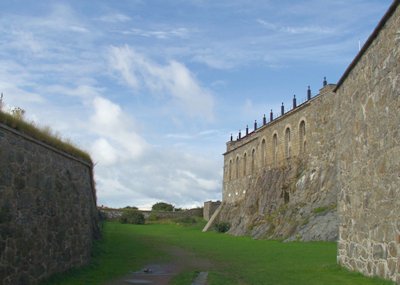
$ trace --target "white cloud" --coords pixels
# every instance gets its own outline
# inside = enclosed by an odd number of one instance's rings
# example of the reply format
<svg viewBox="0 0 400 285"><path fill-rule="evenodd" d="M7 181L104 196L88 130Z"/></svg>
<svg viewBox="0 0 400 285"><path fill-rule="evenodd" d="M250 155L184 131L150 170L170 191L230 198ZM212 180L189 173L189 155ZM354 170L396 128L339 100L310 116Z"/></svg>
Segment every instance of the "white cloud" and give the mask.
<svg viewBox="0 0 400 285"><path fill-rule="evenodd" d="M273 31L289 33L290 34L322 34L322 35L335 33L335 30L331 28L323 27L314 25L306 26L286 26L272 23L261 19L257 19L257 22L266 28Z"/></svg>
<svg viewBox="0 0 400 285"><path fill-rule="evenodd" d="M31 24L35 24L35 26L55 31L59 33L63 31L68 31L80 33L85 33L89 31L85 26L80 18L76 15L74 10L70 6L65 4L58 3L54 5L53 4L51 13L45 18L39 18L32 19Z"/></svg>
<svg viewBox="0 0 400 285"><path fill-rule="evenodd" d="M132 50L127 47L117 48L119 47L112 47L110 55L110 63L112 68L120 73L122 77L127 84L134 89L137 89L139 86L139 82L135 73L134 67L131 62L131 58L133 54Z"/></svg>
<svg viewBox="0 0 400 285"><path fill-rule="evenodd" d="M146 141L139 135L137 133L132 123L133 119L128 117L121 109L119 105L112 102L102 97L95 97L93 101L94 114L90 118L90 130L101 137L92 145L92 153L96 161L100 163L111 164L126 160L137 159L143 154L147 147ZM110 154L106 154L109 150Z"/></svg>
<svg viewBox="0 0 400 285"><path fill-rule="evenodd" d="M41 94L39 94L32 89L33 86L37 86L33 80L34 76L29 73L23 66L14 62L7 60L0 60L0 89L4 96L4 100L9 104L21 107L21 108L26 109L27 104L36 103L42 103L46 101L45 97Z"/></svg>
<svg viewBox="0 0 400 285"><path fill-rule="evenodd" d="M105 15L99 18L99 20L104 22L111 23L127 22L131 20L132 19L128 16L124 14L120 13L115 13L111 14Z"/></svg>
<svg viewBox="0 0 400 285"><path fill-rule="evenodd" d="M139 161L126 161L119 164L117 172L109 169L96 167L96 175L100 176L96 180L100 190L99 195L99 204L115 205L122 206L129 205L133 206L148 207L159 201L164 201L182 207L201 206L204 201L211 199L220 199L220 193L222 177L222 173L213 171L220 161L213 158L204 158L194 154L188 154L187 150L162 147L164 148L151 148Z"/></svg>
<svg viewBox="0 0 400 285"><path fill-rule="evenodd" d="M100 133L105 134L116 131L117 130L123 128L122 116L123 116L120 106L104 98L100 97L96 97L93 101L93 105L95 113L91 118L91 121L93 125Z"/></svg>
<svg viewBox="0 0 400 285"><path fill-rule="evenodd" d="M192 183L196 185L200 188L207 190L211 190L215 189L219 186L220 182L216 180L210 179L199 178L198 176L193 173L189 171L185 170L178 170L178 176L181 177L187 177L185 178L191 180Z"/></svg>
<svg viewBox="0 0 400 285"><path fill-rule="evenodd" d="M186 28L181 27L181 28L166 29L152 30L147 30L136 28L131 29L126 31L123 31L123 34L140 36L144 37L162 39L166 39L179 38L184 39L189 37L190 33L190 31Z"/></svg>
<svg viewBox="0 0 400 285"><path fill-rule="evenodd" d="M212 95L208 90L204 89L185 65L176 61L172 60L166 65L161 65L154 62L145 56L135 51L134 49L127 46L121 47L112 47L110 50L110 64L113 69L121 74L125 82L136 91L142 88L146 88L153 93L158 94L168 94L181 108L187 115L200 117L209 120L213 120L214 103L214 99Z"/></svg>
<svg viewBox="0 0 400 285"><path fill-rule="evenodd" d="M169 133L165 135L165 138L169 139L184 140L196 140L200 138L208 138L219 134L219 131L217 130L204 130L206 131L202 131L194 133Z"/></svg>
<svg viewBox="0 0 400 285"><path fill-rule="evenodd" d="M117 157L117 152L114 148L108 141L107 139L103 138L99 138L93 143L92 150L93 155L97 158L95 159L99 161L104 165L111 165L117 162L118 156Z"/></svg>
<svg viewBox="0 0 400 285"><path fill-rule="evenodd" d="M11 33L13 39L10 44L10 48L13 47L20 50L29 52L32 54L37 55L43 52L45 48L44 48L42 43L41 43L37 40L32 32L29 32L20 30L16 30Z"/></svg>
<svg viewBox="0 0 400 285"><path fill-rule="evenodd" d="M227 59L225 54L225 56L219 56L213 51L204 51L206 52L199 51L193 56L193 60L197 62L203 63L212 68L217 69L229 69L233 68L235 64L235 60L228 60L228 57Z"/></svg>
<svg viewBox="0 0 400 285"><path fill-rule="evenodd" d="M69 29L71 31L81 33L87 33L90 31L86 28L81 26L70 26Z"/></svg>

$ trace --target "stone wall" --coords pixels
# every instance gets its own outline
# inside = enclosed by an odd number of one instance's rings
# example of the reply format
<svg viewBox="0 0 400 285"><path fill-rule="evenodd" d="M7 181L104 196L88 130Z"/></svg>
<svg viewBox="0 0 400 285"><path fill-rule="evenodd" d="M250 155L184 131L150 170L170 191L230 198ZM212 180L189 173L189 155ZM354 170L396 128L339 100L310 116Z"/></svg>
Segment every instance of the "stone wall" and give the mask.
<svg viewBox="0 0 400 285"><path fill-rule="evenodd" d="M203 208L192 208L194 209L190 209L178 211L153 211L137 210L140 212L144 215L145 219L148 219L152 214L154 219L176 219L190 217L203 217ZM100 208L100 212L103 214L106 219L112 220L116 220L120 218L124 210L122 209Z"/></svg>
<svg viewBox="0 0 400 285"><path fill-rule="evenodd" d="M359 271L368 276L377 275L400 283L400 10L399 1L394 1L392 6L369 40L369 44L346 72L336 92L338 97L337 108L337 138L336 149L338 160L340 191L338 202L338 209L340 217L338 252L338 262L349 269Z"/></svg>
<svg viewBox="0 0 400 285"><path fill-rule="evenodd" d="M93 239L99 235L96 201L92 172L92 165L42 143L5 126L0 123L0 276L1 284L5 285L24 284L35 284L55 273L65 271L71 268L86 265L90 261L92 243Z"/></svg>
<svg viewBox="0 0 400 285"><path fill-rule="evenodd" d="M338 230L336 209L337 197L335 158L334 154L331 150L334 146L334 121L333 104L336 96L332 91L335 85L328 85L320 90L320 94L239 140L227 143L227 150L224 157L223 206L218 220L231 222L230 234L243 235L247 234L257 238L274 238L294 240L336 240Z"/></svg>
<svg viewBox="0 0 400 285"><path fill-rule="evenodd" d="M202 217L203 215L203 208L192 208L194 209L190 209L178 211L169 212L167 211L141 211L145 216L146 219L150 217L152 215L154 215L154 218L159 219L177 219L191 217Z"/></svg>
<svg viewBox="0 0 400 285"><path fill-rule="evenodd" d="M209 221L212 216L217 209L221 204L221 202L219 201L214 202L212 201L206 201L208 202L204 202L203 215L204 220Z"/></svg>

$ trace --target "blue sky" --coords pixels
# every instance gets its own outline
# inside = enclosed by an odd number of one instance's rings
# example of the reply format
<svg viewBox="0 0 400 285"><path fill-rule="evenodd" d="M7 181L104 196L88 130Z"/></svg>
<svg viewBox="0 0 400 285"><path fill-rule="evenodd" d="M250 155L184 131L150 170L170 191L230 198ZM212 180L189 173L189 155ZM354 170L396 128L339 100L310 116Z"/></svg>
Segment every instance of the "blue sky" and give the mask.
<svg viewBox="0 0 400 285"><path fill-rule="evenodd" d="M358 51L359 41L363 44L390 5L390 0L357 0L319 1L315 0L283 1L224 1L193 0L159 1L148 0L94 1L44 1L1 0L0 5L0 88L8 108L18 106L26 110L26 118L42 126L48 126L90 153L96 163L95 172L99 205L121 207L129 205L148 208L157 201L165 201L180 207L200 206L204 201L221 199L223 158L226 142L231 134L258 120L271 109L278 111L283 101L288 107L295 93L299 101L305 98L307 86L311 85L313 94L317 94L325 75L330 83L336 83Z"/></svg>

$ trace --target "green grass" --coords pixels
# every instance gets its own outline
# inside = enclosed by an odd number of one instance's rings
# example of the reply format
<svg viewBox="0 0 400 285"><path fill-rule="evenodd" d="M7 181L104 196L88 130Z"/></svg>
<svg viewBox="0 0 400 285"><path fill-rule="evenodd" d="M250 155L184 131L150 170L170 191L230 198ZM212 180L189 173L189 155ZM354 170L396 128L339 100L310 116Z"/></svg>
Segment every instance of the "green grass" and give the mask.
<svg viewBox="0 0 400 285"><path fill-rule="evenodd" d="M77 147L70 141L60 138L60 136L51 131L50 127L44 127L40 128L33 123L29 123L22 119L7 113L0 111L0 122L9 127L19 131L36 139L65 152L82 159L92 164L91 156L86 152L82 150Z"/></svg>
<svg viewBox="0 0 400 285"><path fill-rule="evenodd" d="M65 273L57 275L45 282L41 283L43 285L97 285L101 284L105 281L124 275L131 271L135 271L140 269L142 265L155 260L168 260L168 256L159 251L157 246L151 238L144 240L142 236L137 235L135 229L131 225L107 222L104 225L103 237L101 241L97 242L94 248L93 257L91 264L81 269L75 269ZM149 226L140 225L144 228Z"/></svg>
<svg viewBox="0 0 400 285"><path fill-rule="evenodd" d="M313 209L313 213L318 214L323 213L336 208L337 207L336 204L333 204L328 206L318 207Z"/></svg>
<svg viewBox="0 0 400 285"><path fill-rule="evenodd" d="M100 251L96 256L94 264L87 268L62 277L63 282L45 283L49 285L58 284L86 284L102 284L100 280L108 280L114 276L123 275L130 270L137 270L150 261L155 261L159 259L161 248L167 245L179 246L200 256L211 260L215 266L209 272L209 284L275 284L317 285L358 284L362 285L377 284L392 284L391 282L363 277L359 274L346 271L336 264L336 243L318 242L302 243L298 242L284 243L278 241L260 240L254 240L248 237L235 237L214 232L204 233L200 231L202 224L193 226L182 226L171 224L134 225L123 225L115 223L106 223L104 240L99 245ZM172 281L176 285L185 284L196 275L194 271L185 271Z"/></svg>

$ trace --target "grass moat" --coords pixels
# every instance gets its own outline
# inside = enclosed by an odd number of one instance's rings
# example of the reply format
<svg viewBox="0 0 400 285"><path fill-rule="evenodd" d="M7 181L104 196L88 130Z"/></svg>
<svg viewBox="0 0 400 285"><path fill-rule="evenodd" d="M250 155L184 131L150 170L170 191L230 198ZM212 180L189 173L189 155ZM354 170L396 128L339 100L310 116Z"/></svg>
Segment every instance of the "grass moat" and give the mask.
<svg viewBox="0 0 400 285"><path fill-rule="evenodd" d="M190 284L199 271L208 271L208 285L221 284L276 284L317 285L358 284L362 285L375 284L393 284L380 279L367 278L357 273L349 272L336 264L337 243L325 242L314 242L304 243L296 242L284 243L279 241L263 240L254 240L248 237L236 237L215 232L201 233L204 222L188 225L171 223L138 225L121 224L114 222L105 222L104 227L104 235L102 240L96 244L92 263L87 267L61 274L42 284L47 285L81 285L118 284L112 281L132 272L142 270L148 264L158 263L163 264L174 263L179 270L176 275L171 277L170 284Z"/></svg>

